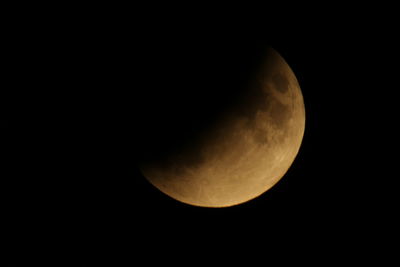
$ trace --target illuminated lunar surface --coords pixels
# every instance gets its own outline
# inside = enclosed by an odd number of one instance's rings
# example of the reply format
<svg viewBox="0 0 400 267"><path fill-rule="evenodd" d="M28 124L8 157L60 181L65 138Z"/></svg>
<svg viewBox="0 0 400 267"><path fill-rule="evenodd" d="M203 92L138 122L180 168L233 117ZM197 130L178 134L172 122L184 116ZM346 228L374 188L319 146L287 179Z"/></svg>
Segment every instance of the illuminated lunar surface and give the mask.
<svg viewBox="0 0 400 267"><path fill-rule="evenodd" d="M303 97L296 77L284 59L272 48L268 48L263 65L256 74L254 80L243 95L239 104L223 112L198 140L184 149L170 155L161 162L148 162L140 167L145 177L157 188L169 196L179 201L196 206L211 207L226 207L236 205L251 200L264 193L278 182L285 174L293 162L300 148L305 128L305 111Z"/></svg>

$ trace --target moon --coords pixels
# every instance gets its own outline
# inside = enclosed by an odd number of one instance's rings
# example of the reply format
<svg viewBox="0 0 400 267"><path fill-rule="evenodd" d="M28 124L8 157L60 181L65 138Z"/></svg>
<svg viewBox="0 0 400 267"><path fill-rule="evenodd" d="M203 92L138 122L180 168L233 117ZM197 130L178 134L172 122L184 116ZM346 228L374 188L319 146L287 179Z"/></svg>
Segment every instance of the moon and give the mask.
<svg viewBox="0 0 400 267"><path fill-rule="evenodd" d="M256 72L253 79L244 92L231 107L226 109L214 119L210 126L191 143L175 152L158 161L141 163L140 169L149 182L165 194L181 202L195 206L208 207L227 207L240 204L256 198L274 186L285 174L293 163L301 145L305 128L305 110L303 96L298 82L293 72L282 56L269 46L266 51L261 65Z"/></svg>

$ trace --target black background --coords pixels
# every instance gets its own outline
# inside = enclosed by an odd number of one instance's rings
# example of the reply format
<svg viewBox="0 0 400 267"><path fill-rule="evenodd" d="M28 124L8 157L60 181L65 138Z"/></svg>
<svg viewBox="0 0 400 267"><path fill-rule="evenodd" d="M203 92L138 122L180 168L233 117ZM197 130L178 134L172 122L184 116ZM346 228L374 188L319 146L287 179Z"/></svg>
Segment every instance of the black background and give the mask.
<svg viewBox="0 0 400 267"><path fill-rule="evenodd" d="M143 258L151 263L160 259L168 263L207 260L215 256L223 260L244 258L245 262L273 257L282 260L335 260L351 257L357 259L393 235L384 231L393 223L395 202L388 183L393 176L384 166L392 165L384 143L395 131L386 128L392 124L390 99L394 86L388 79L396 51L390 28L380 26L369 15L363 20L339 20L335 15L324 20L322 15L307 23L290 23L286 26L267 23L247 28L227 23L216 24L172 22L168 20L96 22L89 20L78 24L62 23L49 26L48 20L35 26L24 24L17 38L11 38L11 62L8 68L10 93L3 96L2 139L3 152L2 199L6 234L10 237L8 247L15 251L43 248L42 253L56 255L56 262L73 259L82 264L107 258L133 264ZM199 208L177 202L160 192L145 180L135 162L162 149L171 149L189 134L196 132L214 115L232 101L257 67L259 55L268 44L283 56L296 75L303 93L306 111L306 129L301 149L289 171L279 183L263 195L242 205L221 209Z"/></svg>

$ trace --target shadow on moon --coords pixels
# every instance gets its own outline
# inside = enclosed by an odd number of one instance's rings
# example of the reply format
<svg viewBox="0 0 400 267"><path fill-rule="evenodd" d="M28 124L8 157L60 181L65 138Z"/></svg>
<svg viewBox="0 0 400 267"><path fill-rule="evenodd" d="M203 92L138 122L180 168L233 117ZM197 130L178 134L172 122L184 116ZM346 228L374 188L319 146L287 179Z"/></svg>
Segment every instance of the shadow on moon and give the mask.
<svg viewBox="0 0 400 267"><path fill-rule="evenodd" d="M217 69L203 70L189 67L183 82L178 82L176 89L162 95L163 99L158 99L148 108L153 108L143 123L139 147L140 155L138 160L144 175L152 184L165 193L185 203L202 206L227 206L240 203L255 197L267 190L281 178L291 164L299 148L304 130L304 105L299 87L293 73L281 57L273 49L264 49L258 52L258 57L252 57L239 63L248 65L246 71L235 65L228 68L218 76ZM220 67L222 63L217 60L216 66ZM263 170L267 177L262 177ZM227 59L222 56L221 61Z"/></svg>

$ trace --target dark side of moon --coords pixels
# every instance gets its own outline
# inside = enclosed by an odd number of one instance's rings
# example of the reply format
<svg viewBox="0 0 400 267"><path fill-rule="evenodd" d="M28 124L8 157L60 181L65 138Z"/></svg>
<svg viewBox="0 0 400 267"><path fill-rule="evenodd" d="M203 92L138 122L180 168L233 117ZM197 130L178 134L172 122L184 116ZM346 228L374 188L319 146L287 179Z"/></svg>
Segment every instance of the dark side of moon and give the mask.
<svg viewBox="0 0 400 267"><path fill-rule="evenodd" d="M173 151L153 160L147 160L140 163L140 168L143 174L151 184L169 196L179 201L196 206L211 207L224 207L236 205L250 200L264 193L278 182L285 174L293 162L300 148L305 128L305 111L303 97L297 80L293 72L281 56L273 48L268 48L261 65L254 75L253 79L239 97L235 98L231 105L218 114L206 128L199 132L184 145Z"/></svg>

